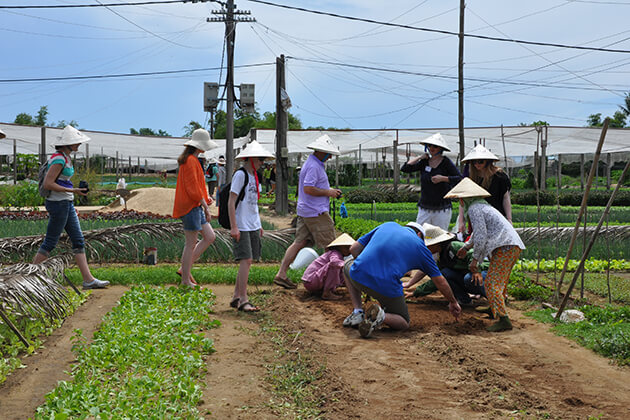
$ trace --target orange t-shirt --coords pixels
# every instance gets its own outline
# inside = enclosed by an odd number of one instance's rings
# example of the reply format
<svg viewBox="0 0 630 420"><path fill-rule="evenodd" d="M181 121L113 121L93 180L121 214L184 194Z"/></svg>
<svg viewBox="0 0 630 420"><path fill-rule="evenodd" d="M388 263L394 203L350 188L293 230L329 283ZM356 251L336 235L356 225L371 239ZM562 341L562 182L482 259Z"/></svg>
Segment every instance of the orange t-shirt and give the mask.
<svg viewBox="0 0 630 420"><path fill-rule="evenodd" d="M199 160L193 155L189 155L185 163L179 166L173 212L173 218L179 218L187 214L194 208L200 205L202 199L209 203L208 193L205 182L205 178Z"/></svg>

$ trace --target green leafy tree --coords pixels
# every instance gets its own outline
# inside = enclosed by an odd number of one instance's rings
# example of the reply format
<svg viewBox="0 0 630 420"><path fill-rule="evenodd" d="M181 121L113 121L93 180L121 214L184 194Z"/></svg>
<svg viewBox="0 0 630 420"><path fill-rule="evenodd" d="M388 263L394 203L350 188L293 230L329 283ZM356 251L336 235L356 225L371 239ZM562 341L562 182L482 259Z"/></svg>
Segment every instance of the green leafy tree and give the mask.
<svg viewBox="0 0 630 420"><path fill-rule="evenodd" d="M135 135L155 136L164 137L170 137L170 134L165 131L160 129L156 131L152 129L148 128L140 128L139 130L133 129L135 128L130 128L130 134Z"/></svg>
<svg viewBox="0 0 630 420"><path fill-rule="evenodd" d="M16 116L14 123L23 125L32 126L46 126L48 121L47 120L49 112L47 106L41 106L39 110L35 116L31 115L27 113L21 113ZM67 120L62 120L50 124L51 126L59 128L63 128L67 125L71 125L76 128L79 128L79 123L75 120L65 121Z"/></svg>
<svg viewBox="0 0 630 420"><path fill-rule="evenodd" d="M58 128L63 128L68 125L70 125L76 128L78 128L79 125L77 121L75 120L65 121L67 120L61 120L57 122L55 126Z"/></svg>
<svg viewBox="0 0 630 420"><path fill-rule="evenodd" d="M202 128L201 124L195 121L190 121L187 125L183 127L183 137L191 137L193 132L197 129Z"/></svg>
<svg viewBox="0 0 630 420"><path fill-rule="evenodd" d="M630 93L627 93L625 96L624 100L624 104L619 106L620 109L626 117L630 116Z"/></svg>
<svg viewBox="0 0 630 420"><path fill-rule="evenodd" d="M609 126L612 128L621 128L625 127L627 115L622 111L616 111L610 119ZM601 112L596 114L592 114L588 116L587 122L588 126L593 127L600 127L603 125L603 121L601 117Z"/></svg>

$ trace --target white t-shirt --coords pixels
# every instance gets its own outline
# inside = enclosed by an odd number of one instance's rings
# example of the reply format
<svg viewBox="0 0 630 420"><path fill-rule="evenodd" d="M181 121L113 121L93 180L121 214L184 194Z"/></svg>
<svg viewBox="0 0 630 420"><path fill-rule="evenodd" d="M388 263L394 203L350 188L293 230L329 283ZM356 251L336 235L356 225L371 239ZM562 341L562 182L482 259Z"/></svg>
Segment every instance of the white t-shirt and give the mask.
<svg viewBox="0 0 630 420"><path fill-rule="evenodd" d="M259 215L258 200L258 194L256 190L256 180L253 173L248 172L248 184L246 188L243 200L238 205L236 209L236 221L239 231L255 231L262 228ZM245 175L242 170L237 170L233 175L230 192L239 195L245 180ZM257 186L260 190L260 185Z"/></svg>

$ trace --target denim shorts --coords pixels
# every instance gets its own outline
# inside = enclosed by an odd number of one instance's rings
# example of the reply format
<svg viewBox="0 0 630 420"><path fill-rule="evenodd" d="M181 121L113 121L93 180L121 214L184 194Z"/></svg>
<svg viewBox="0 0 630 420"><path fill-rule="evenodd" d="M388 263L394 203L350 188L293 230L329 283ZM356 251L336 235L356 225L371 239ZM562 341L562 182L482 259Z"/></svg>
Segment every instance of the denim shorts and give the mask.
<svg viewBox="0 0 630 420"><path fill-rule="evenodd" d="M80 254L85 252L85 244L78 218L72 200L64 200L58 201L46 200L45 205L49 218L47 230L45 238L38 252L44 255L48 256L57 244L61 235L65 229L71 242L73 253Z"/></svg>
<svg viewBox="0 0 630 420"><path fill-rule="evenodd" d="M185 215L180 218L183 223L184 230L193 231L202 231L202 225L208 223L205 217L205 213L201 206L197 206Z"/></svg>

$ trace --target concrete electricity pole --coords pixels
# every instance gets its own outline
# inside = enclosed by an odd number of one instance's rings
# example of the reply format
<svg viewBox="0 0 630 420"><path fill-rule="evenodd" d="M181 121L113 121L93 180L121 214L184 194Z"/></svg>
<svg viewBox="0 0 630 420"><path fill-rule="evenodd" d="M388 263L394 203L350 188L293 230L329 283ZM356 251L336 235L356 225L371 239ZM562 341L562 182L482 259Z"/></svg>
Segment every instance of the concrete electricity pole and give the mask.
<svg viewBox="0 0 630 420"><path fill-rule="evenodd" d="M461 170L463 170L464 165L461 161L465 155L464 117L464 22L465 0L460 0L459 38L459 48L458 71L458 120L459 142L459 157Z"/></svg>

